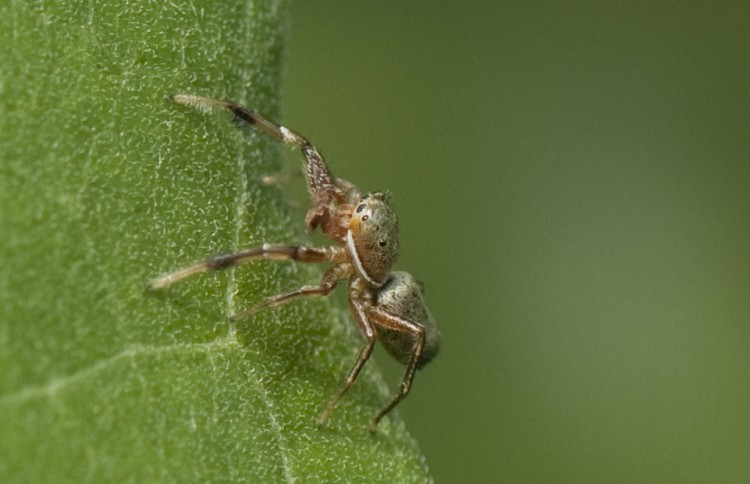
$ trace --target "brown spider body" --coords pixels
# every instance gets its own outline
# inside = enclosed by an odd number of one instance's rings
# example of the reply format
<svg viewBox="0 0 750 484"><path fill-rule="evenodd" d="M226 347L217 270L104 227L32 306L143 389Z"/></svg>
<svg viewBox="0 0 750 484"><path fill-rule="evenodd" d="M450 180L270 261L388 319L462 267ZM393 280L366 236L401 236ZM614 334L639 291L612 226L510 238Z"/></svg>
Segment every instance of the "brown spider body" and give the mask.
<svg viewBox="0 0 750 484"><path fill-rule="evenodd" d="M208 111L215 106L229 110L240 120L252 125L276 140L298 145L305 159L304 172L312 203L305 217L305 226L311 231L318 228L338 245L320 248L293 246L264 245L200 262L153 280L150 284L151 289L161 288L194 274L230 267L257 260L292 260L308 263L332 263L318 285L306 286L270 298L250 309L231 317L237 319L248 316L264 308L278 306L302 297L327 296L342 279L348 279L349 305L366 341L353 367L339 390L328 403L318 420L318 426L322 425L339 400L353 384L378 339L392 356L407 367L399 391L371 422L370 429L373 433L380 419L408 394L416 370L431 360L437 352L440 337L437 327L424 302L420 284L407 272L390 272L398 256L398 221L386 194L377 192L361 195L358 189L350 182L333 177L318 150L302 136L287 128L275 124L237 104L190 95L175 95L173 101Z"/></svg>

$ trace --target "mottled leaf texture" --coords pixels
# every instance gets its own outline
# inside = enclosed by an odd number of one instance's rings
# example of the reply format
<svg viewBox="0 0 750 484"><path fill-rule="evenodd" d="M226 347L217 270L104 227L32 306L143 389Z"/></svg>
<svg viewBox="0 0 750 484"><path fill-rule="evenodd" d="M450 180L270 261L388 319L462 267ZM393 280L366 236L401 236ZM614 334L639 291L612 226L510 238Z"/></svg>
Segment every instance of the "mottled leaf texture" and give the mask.
<svg viewBox="0 0 750 484"><path fill-rule="evenodd" d="M292 210L280 187L260 184L261 176L279 173L281 147L248 130L238 129L225 113L205 114L169 103L168 94L186 92L229 98L251 105L278 120L283 48L289 22L286 2L203 1L175 2L7 0L0 5L0 395L0 482L213 482L370 481L397 482L429 480L426 464L397 414L388 417L374 437L367 432L367 422L387 399L387 390L371 365L322 430L314 429L315 419L355 358L362 341L343 306L328 300L299 302L229 326L227 316L279 291L317 280L320 268L267 262L195 278L152 295L144 289L149 278L206 256L266 241L281 243L305 242L301 215Z"/></svg>

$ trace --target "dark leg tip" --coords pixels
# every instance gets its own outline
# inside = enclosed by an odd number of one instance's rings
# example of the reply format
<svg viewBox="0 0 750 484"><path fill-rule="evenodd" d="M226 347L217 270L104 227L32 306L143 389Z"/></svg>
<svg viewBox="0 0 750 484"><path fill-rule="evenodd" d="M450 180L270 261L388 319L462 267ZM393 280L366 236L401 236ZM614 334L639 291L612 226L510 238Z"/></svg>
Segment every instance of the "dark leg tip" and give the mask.
<svg viewBox="0 0 750 484"><path fill-rule="evenodd" d="M235 116L239 119L251 125L256 124L257 119L255 113L248 109L238 105L232 104L230 107L230 109Z"/></svg>

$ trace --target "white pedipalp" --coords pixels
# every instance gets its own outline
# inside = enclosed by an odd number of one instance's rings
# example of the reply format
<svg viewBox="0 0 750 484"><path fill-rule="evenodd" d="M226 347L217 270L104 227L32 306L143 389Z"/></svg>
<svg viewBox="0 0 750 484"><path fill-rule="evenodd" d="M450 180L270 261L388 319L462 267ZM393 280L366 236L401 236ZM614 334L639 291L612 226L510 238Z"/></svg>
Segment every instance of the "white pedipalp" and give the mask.
<svg viewBox="0 0 750 484"><path fill-rule="evenodd" d="M372 286L378 288L383 286L383 284L376 281L371 278L366 272L359 257L359 254L353 240L352 234L350 230L349 230L346 237L347 245L353 261L358 273Z"/></svg>

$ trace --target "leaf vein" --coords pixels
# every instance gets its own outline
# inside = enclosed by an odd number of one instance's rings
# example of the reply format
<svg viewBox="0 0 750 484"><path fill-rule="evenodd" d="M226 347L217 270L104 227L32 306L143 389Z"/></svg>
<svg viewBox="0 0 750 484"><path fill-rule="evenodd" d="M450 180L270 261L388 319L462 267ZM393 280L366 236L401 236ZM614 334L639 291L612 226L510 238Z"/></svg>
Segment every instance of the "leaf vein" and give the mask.
<svg viewBox="0 0 750 484"><path fill-rule="evenodd" d="M231 340L219 339L208 343L184 343L162 346L134 345L126 348L120 352L68 375L54 378L44 384L24 387L1 396L0 397L0 406L9 406L21 404L31 400L45 398L52 398L59 392L69 386L85 380L90 377L124 360L129 360L142 356L166 354L183 351L190 352L195 350L206 352L233 344Z"/></svg>

